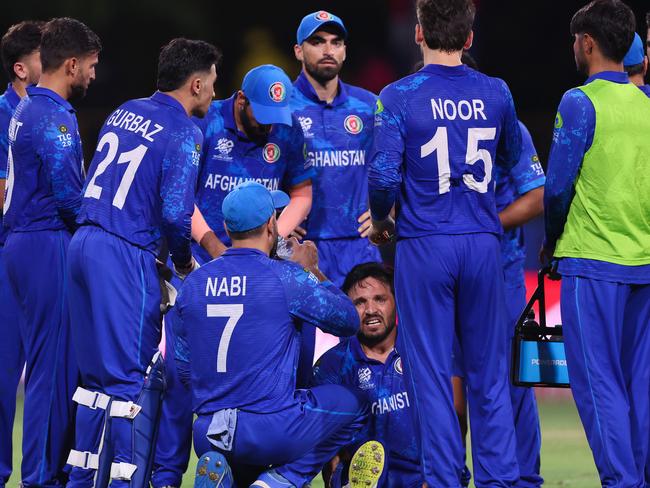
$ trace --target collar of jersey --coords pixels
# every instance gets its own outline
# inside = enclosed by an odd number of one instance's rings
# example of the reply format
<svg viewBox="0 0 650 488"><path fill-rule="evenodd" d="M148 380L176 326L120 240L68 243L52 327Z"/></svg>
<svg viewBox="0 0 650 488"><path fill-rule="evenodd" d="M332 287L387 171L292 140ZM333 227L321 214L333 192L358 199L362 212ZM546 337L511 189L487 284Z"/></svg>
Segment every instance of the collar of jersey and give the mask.
<svg viewBox="0 0 650 488"><path fill-rule="evenodd" d="M224 128L225 128L236 133L240 136L246 138L246 135L237 128L234 116L234 105L235 99L237 94L235 93L230 97L224 100L221 106L221 113L224 123Z"/></svg>
<svg viewBox="0 0 650 488"><path fill-rule="evenodd" d="M180 102L171 96L166 94L159 91L156 91L150 98L154 101L174 108L180 110L183 114L187 115L185 109Z"/></svg>
<svg viewBox="0 0 650 488"><path fill-rule="evenodd" d="M597 79L601 79L603 80L621 84L625 84L629 83L629 79L626 72L602 71L591 76L586 80L585 85Z"/></svg>
<svg viewBox="0 0 650 488"><path fill-rule="evenodd" d="M230 247L221 255L224 256L245 255L252 254L257 254L262 255L268 257L268 255L257 249L251 248L234 248Z"/></svg>
<svg viewBox="0 0 650 488"><path fill-rule="evenodd" d="M27 93L30 97L37 96L44 96L49 98L65 108L68 112L75 112L75 110L70 103L54 91L44 87L33 86L29 86L27 89Z"/></svg>
<svg viewBox="0 0 650 488"><path fill-rule="evenodd" d="M14 109L16 108L20 101L20 97L16 92L13 87L12 83L9 83L6 90L4 94L11 107Z"/></svg>
<svg viewBox="0 0 650 488"><path fill-rule="evenodd" d="M303 72L302 71L294 82L294 87L298 89L302 94L315 103L325 106L329 105L336 106L344 104L348 98L348 91L346 85L339 80L338 83L338 90L335 98L330 105L326 102L319 99L313 87Z"/></svg>
<svg viewBox="0 0 650 488"><path fill-rule="evenodd" d="M368 357L365 353L357 336L355 335L350 338L351 347L351 351L357 361L361 361L370 364L390 364L393 360L393 356L397 354L395 348L389 352L385 363L381 363L381 361Z"/></svg>
<svg viewBox="0 0 650 488"><path fill-rule="evenodd" d="M436 64L429 64L422 67L420 71L428 73L436 74L440 74L450 76L461 76L466 74L470 68L465 65L452 66L448 66Z"/></svg>

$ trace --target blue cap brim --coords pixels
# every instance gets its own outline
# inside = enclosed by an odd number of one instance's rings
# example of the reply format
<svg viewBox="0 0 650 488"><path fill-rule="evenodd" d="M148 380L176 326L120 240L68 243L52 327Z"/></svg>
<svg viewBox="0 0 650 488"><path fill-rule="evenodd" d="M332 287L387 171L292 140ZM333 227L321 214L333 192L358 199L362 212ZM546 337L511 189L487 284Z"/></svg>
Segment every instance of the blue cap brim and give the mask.
<svg viewBox="0 0 650 488"><path fill-rule="evenodd" d="M303 42L313 35L313 34L319 30L322 30L324 26L332 25L339 29L342 33L345 40L347 37L347 31L344 26L340 23L334 20L329 20L331 21L323 22L317 25L310 31L307 34L303 39L302 43Z"/></svg>
<svg viewBox="0 0 650 488"><path fill-rule="evenodd" d="M270 192L272 197L274 208L278 209L287 206L290 201L290 198L288 194L280 190L274 190Z"/></svg>
<svg viewBox="0 0 650 488"><path fill-rule="evenodd" d="M284 107L272 107L260 104L251 100L250 101L255 119L261 124L266 125L280 123L291 127L292 123L291 110L288 104Z"/></svg>

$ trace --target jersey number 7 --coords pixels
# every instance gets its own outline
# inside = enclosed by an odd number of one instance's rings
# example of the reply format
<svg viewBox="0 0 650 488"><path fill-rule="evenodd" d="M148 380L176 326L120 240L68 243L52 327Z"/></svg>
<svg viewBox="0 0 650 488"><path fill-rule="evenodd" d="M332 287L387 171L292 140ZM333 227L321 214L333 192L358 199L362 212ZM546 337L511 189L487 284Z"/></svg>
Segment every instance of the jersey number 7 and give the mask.
<svg viewBox="0 0 650 488"><path fill-rule="evenodd" d="M228 350L232 335L236 326L244 311L244 304L207 304L207 317L227 317L228 319L225 325L219 344L217 354L217 373L223 373L227 372L227 360Z"/></svg>

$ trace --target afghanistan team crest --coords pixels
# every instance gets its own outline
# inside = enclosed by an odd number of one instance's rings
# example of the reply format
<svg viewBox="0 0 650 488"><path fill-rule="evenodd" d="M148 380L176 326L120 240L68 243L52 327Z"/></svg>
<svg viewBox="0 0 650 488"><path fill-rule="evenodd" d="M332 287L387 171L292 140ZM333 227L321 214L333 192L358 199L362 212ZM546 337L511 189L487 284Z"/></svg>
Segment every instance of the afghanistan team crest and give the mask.
<svg viewBox="0 0 650 488"><path fill-rule="evenodd" d="M402 358L400 357L395 361L394 366L394 368L397 373L401 375L403 374L402 362Z"/></svg>
<svg viewBox="0 0 650 488"><path fill-rule="evenodd" d="M316 21L317 20L323 22L329 21L333 20L333 16L329 13L325 11L320 11L315 14Z"/></svg>
<svg viewBox="0 0 650 488"><path fill-rule="evenodd" d="M263 158L266 162L271 164L277 162L280 157L280 149L278 145L274 143L267 143L263 149Z"/></svg>
<svg viewBox="0 0 650 488"><path fill-rule="evenodd" d="M279 81L272 84L269 88L269 95L272 101L279 103L283 101L286 97L286 88L282 82Z"/></svg>
<svg viewBox="0 0 650 488"><path fill-rule="evenodd" d="M360 117L356 115L348 115L344 121L344 127L347 132L354 135L359 134L363 129L363 123Z"/></svg>

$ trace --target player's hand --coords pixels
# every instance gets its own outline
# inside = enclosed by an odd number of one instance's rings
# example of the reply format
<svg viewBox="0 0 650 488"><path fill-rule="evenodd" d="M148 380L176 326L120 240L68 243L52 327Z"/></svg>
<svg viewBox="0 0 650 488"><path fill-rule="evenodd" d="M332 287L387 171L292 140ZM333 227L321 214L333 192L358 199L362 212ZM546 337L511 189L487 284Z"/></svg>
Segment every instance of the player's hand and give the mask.
<svg viewBox="0 0 650 488"><path fill-rule="evenodd" d="M542 246L539 252L539 260L543 267L544 266L548 265L552 260L553 259L554 249L549 248L542 244Z"/></svg>
<svg viewBox="0 0 650 488"><path fill-rule="evenodd" d="M371 227L368 238L371 243L377 246L388 243L395 239L395 225L394 220L390 217L388 217L380 222L372 219Z"/></svg>
<svg viewBox="0 0 650 488"><path fill-rule="evenodd" d="M368 237L372 229L372 222L370 212L371 211L367 210L360 217L359 215L358 221L361 225L357 229L361 238Z"/></svg>
<svg viewBox="0 0 650 488"><path fill-rule="evenodd" d="M306 229L305 229L300 226L296 226L296 228L289 234L289 238L293 237L299 241L300 241L305 237L307 233Z"/></svg>
<svg viewBox="0 0 650 488"><path fill-rule="evenodd" d="M311 241L305 241L300 244L294 236L287 241L293 251L290 260L299 264L303 267L312 272L318 269L318 252L315 244Z"/></svg>
<svg viewBox="0 0 650 488"><path fill-rule="evenodd" d="M183 266L179 266L174 263L174 270L179 278L179 279L183 280L193 271L201 267L192 255L190 262Z"/></svg>

